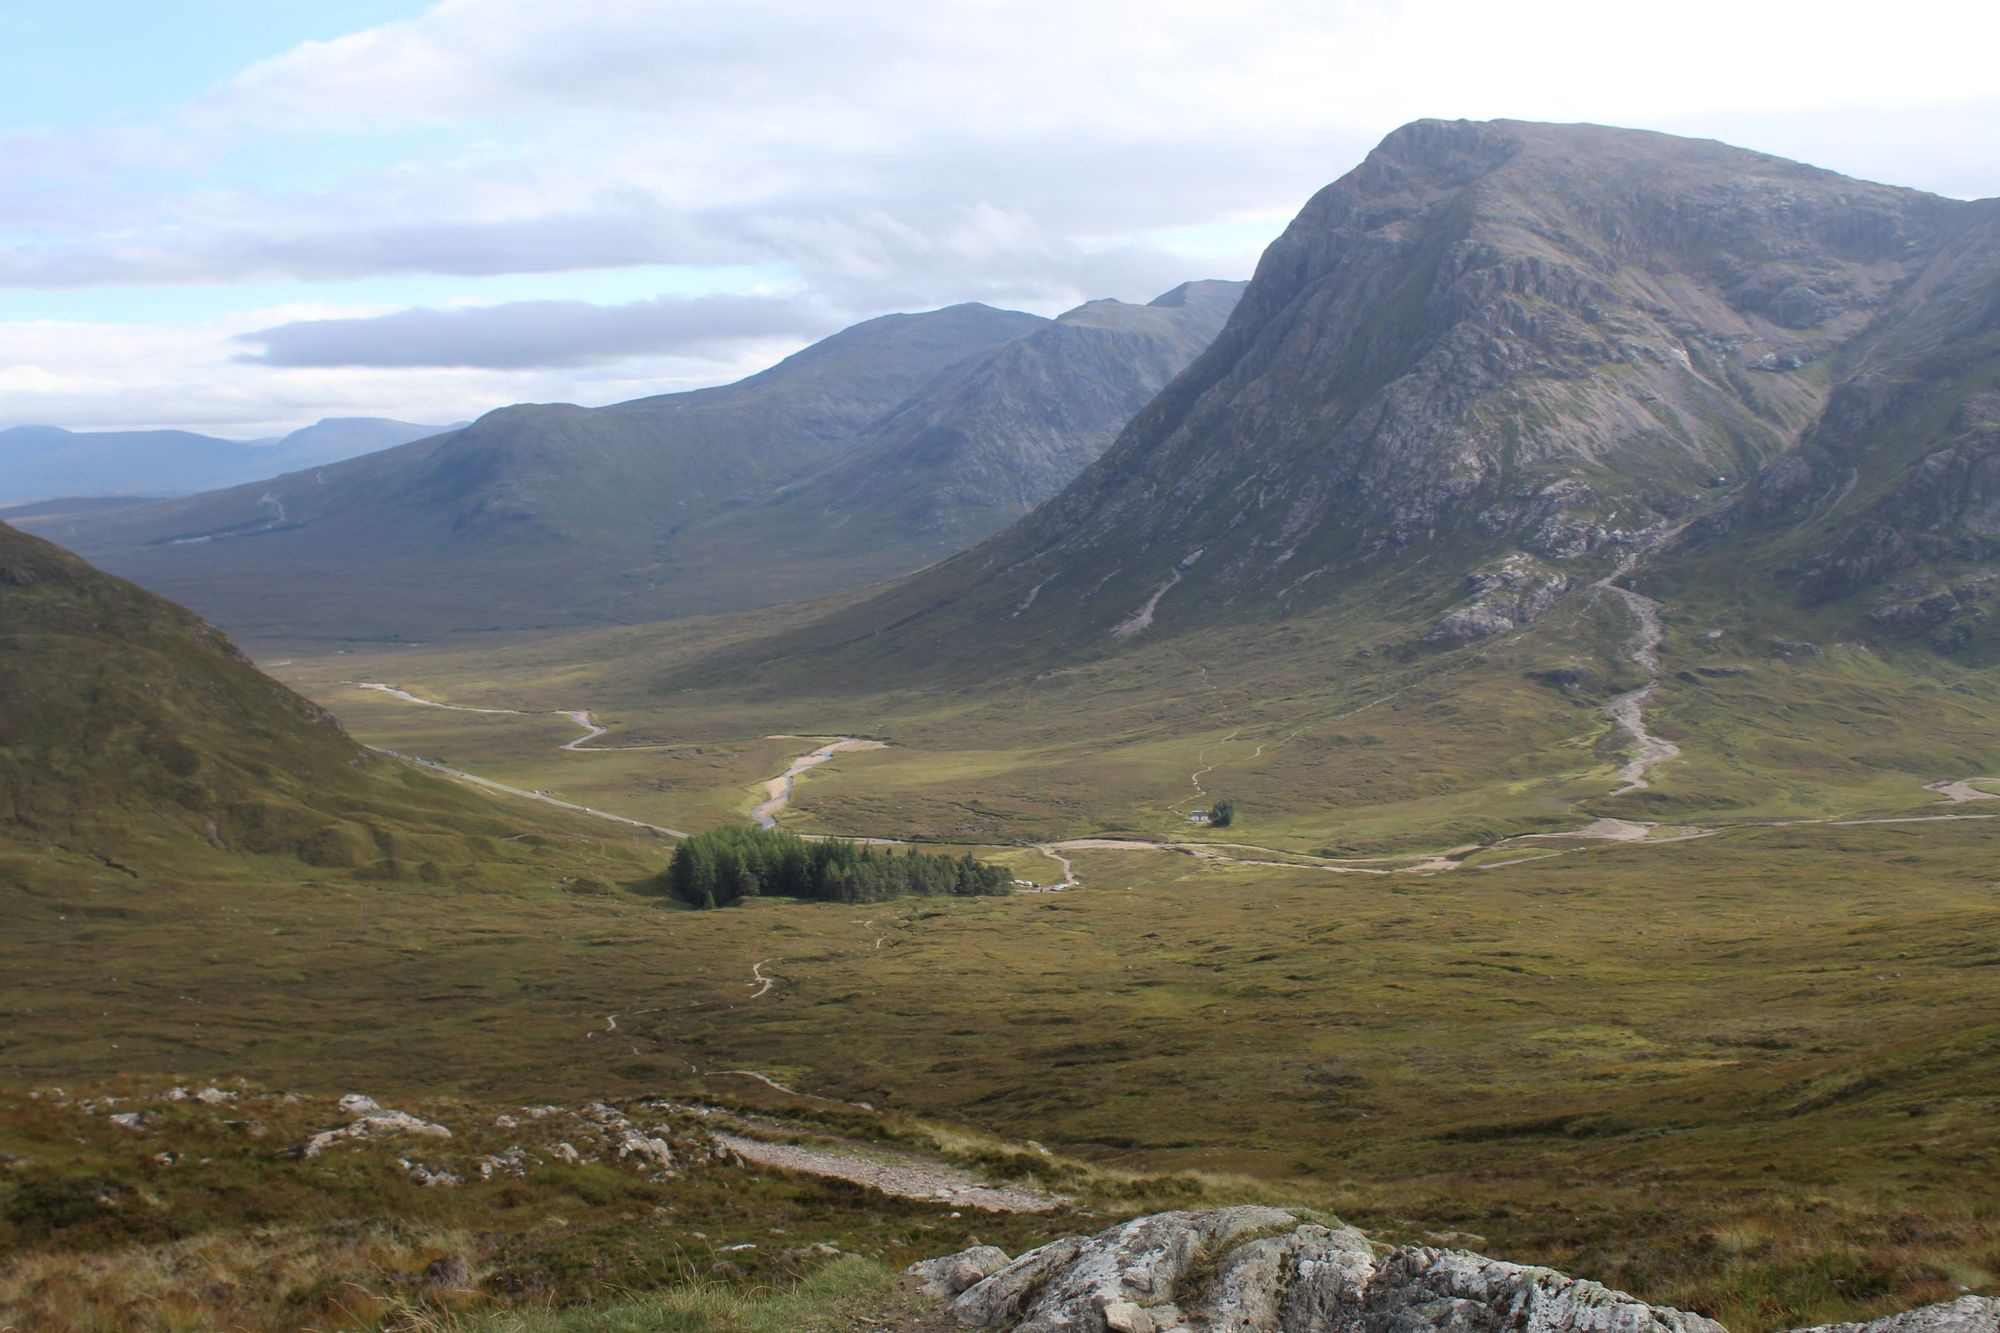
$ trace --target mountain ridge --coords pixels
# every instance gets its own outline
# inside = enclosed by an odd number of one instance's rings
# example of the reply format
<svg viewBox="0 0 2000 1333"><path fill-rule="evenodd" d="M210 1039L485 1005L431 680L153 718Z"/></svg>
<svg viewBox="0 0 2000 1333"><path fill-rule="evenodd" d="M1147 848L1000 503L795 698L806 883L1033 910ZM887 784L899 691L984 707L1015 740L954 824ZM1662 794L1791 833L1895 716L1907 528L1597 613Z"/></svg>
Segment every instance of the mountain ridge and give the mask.
<svg viewBox="0 0 2000 1333"><path fill-rule="evenodd" d="M972 304L863 322L735 384L596 408L530 403L495 410L463 430L351 461L213 494L37 523L38 529L253 636L427 638L441 631L530 630L704 613L850 589L924 565L1011 520L1065 482L1219 327L1237 289L1232 283L1195 283L1166 294L1161 305L1084 307L1059 321ZM914 453L897 426L931 434Z"/></svg>
<svg viewBox="0 0 2000 1333"><path fill-rule="evenodd" d="M1008 641L1051 661L1104 656L1133 641L1235 616L1283 617L1358 596L1414 600L1431 620L1474 608L1497 577L1515 587L1521 613L1486 617L1492 633L1519 625L1563 596L1632 563L1794 446L1821 416L1859 351L1927 299L1919 277L1956 246L1991 246L1974 222L1992 207L1864 182L1724 144L1594 126L1422 121L1395 131L1358 167L1318 193L1270 248L1222 334L1066 490L1007 532L769 649L774 658L827 646L976 670L995 655L975 624L1004 625ZM915 646L960 639L962 654Z"/></svg>
<svg viewBox="0 0 2000 1333"><path fill-rule="evenodd" d="M15 507L36 502L131 495L188 493L241 484L302 468L329 463L456 428L449 426L415 424L376 417L326 418L277 438L234 440L177 430L77 432L54 426L29 425L0 430L0 506Z"/></svg>

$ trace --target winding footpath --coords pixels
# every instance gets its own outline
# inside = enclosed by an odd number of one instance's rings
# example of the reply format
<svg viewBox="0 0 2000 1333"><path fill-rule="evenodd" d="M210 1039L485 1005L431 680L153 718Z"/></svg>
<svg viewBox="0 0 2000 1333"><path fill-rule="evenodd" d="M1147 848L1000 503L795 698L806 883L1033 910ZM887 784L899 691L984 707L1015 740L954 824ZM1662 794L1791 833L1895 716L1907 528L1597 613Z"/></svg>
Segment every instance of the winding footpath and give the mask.
<svg viewBox="0 0 2000 1333"><path fill-rule="evenodd" d="M687 832L616 814L560 799L542 792L521 788L458 769L435 760L378 746L367 746L371 751L433 772L488 789L614 823L642 829L671 838L684 839L690 836Z"/></svg>
<svg viewBox="0 0 2000 1333"><path fill-rule="evenodd" d="M1617 772L1621 785L1609 794L1616 797L1650 787L1646 774L1651 768L1682 753L1676 744L1649 733L1644 720L1644 707L1658 689L1662 676L1658 655L1665 634L1658 601L1612 581L1623 574L1623 568L1590 586L1620 598L1636 622L1626 648L1629 658L1648 673L1647 684L1613 698L1603 710L1627 735L1633 746L1632 756Z"/></svg>
<svg viewBox="0 0 2000 1333"><path fill-rule="evenodd" d="M1756 820L1713 827L1671 825L1600 817L1575 829L1515 835L1432 853L1340 858L1234 842L1108 837L1086 837L1029 844L1062 868L1062 881L1023 892L1056 892L1082 885L1067 851L1150 851L1185 855L1197 860L1348 875L1436 874L1464 869L1494 869L1565 854L1589 844L1661 844L1704 838L1735 828L1865 825L1996 819L2000 814L1949 814ZM1633 756L1618 770L1619 785L1610 796L1646 789L1649 769L1682 753L1677 745L1649 733L1643 710L1663 679L1657 654L1665 635L1658 601L1614 583L1622 569L1590 586L1621 599L1636 623L1626 648L1631 660L1648 672L1648 683L1611 700L1603 709L1633 742ZM765 785L766 798L750 812L761 827L775 829L800 776L842 752L886 748L883 742L842 735L801 756ZM378 752L485 788L681 840L689 833L567 801L460 770L433 760L380 747L369 747ZM672 746L596 747L587 744L608 732L585 710L514 710L445 704L379 682L355 684L414 704L469 713L564 717L585 729L583 734L557 748L577 753L629 748L664 749ZM1926 783L1945 805L2000 799L2000 794L1975 784L2000 784L2000 779L1976 777ZM1467 864L1474 855L1519 844L1573 844L1506 860ZM761 970L772 958L753 965L753 1000L768 994L776 979ZM1296 730L1278 739L1260 742L1248 760L1298 734ZM1340 716L1365 711L1400 694L1400 689ZM1196 789L1213 764L1191 776ZM858 837L856 841L893 845L887 840ZM1239 733L1232 733L1214 746L1233 742Z"/></svg>
<svg viewBox="0 0 2000 1333"><path fill-rule="evenodd" d="M645 830L676 839L688 838L688 832L566 801L541 791L526 789L465 771L438 761L379 746L368 746L372 751L475 785L599 819ZM674 748L669 746L596 747L588 743L608 733L608 728L595 723L589 710L525 710L455 705L429 699L382 682L345 682L361 689L381 693L405 702L444 710L477 714L533 717L550 716L564 717L583 729L583 734L557 747L568 752L608 752L623 749L651 749Z"/></svg>
<svg viewBox="0 0 2000 1333"><path fill-rule="evenodd" d="M777 816L789 803L797 780L804 772L827 762L839 752L887 748L883 742L843 736L794 760L784 772L766 783L766 800L754 807L750 813L760 827L770 829L777 827ZM766 739L791 739L775 736Z"/></svg>
<svg viewBox="0 0 2000 1333"><path fill-rule="evenodd" d="M544 710L540 711L477 707L454 705L424 698L407 691L380 682L354 682L357 688L383 693L398 699L423 706L453 711L492 715L535 716L557 716L565 718L584 729L584 734L558 747L566 751L579 751L584 749L655 748L661 747L590 747L588 743L608 733L608 728L595 723L589 710Z"/></svg>

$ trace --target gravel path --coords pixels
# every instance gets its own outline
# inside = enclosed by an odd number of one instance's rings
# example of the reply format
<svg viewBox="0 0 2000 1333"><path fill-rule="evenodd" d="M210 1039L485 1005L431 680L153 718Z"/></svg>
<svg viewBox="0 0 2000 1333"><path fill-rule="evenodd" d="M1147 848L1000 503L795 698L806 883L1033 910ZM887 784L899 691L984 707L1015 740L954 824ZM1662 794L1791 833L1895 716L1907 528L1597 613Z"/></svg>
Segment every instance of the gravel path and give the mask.
<svg viewBox="0 0 2000 1333"><path fill-rule="evenodd" d="M778 813L787 807L798 777L807 770L827 762L838 752L887 748L883 742L852 737L842 737L798 758L782 774L766 782L766 800L753 808L751 815L761 828L776 828Z"/></svg>
<svg viewBox="0 0 2000 1333"><path fill-rule="evenodd" d="M816 1177L846 1181L890 1196L1004 1213L1037 1213L1054 1211L1066 1205L1070 1200L1023 1187L986 1185L962 1171L928 1159L902 1155L863 1155L858 1151L771 1143L724 1132L713 1132L715 1140L747 1160L757 1164Z"/></svg>

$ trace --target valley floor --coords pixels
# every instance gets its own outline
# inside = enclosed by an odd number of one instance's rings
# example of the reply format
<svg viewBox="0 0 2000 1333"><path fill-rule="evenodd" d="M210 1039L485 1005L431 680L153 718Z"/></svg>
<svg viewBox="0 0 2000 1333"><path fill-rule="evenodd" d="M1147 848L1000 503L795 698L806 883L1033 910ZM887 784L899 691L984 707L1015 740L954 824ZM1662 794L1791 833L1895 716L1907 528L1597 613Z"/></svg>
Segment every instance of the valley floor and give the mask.
<svg viewBox="0 0 2000 1333"><path fill-rule="evenodd" d="M553 841L523 818L518 866L492 882L139 880L110 866L27 854L23 890L0 901L0 1069L16 1088L235 1079L323 1098L350 1091L489 1118L541 1103L656 1099L790 1124L775 1147L743 1150L816 1235L874 1269L843 1269L877 1317L899 1299L884 1269L1005 1233L1013 1246L1079 1228L1055 1215L990 1212L970 1189L1012 1184L1106 1214L1244 1198L1323 1209L1387 1238L1458 1243L1603 1279L1654 1301L1713 1313L1742 1333L1900 1308L1996 1282L2000 1249L1987 1183L2000 1173L2000 1027L1987 1000L2000 951L2000 813L1985 744L1903 746L1908 709L1945 729L1986 706L1980 680L1882 683L1865 654L1780 658L1664 617L1665 658L1634 670L1628 608L1600 597L1533 642L1495 641L1480 657L1380 654L1335 682L1310 677L1316 642L1244 668L1199 639L1072 671L1081 703L1055 678L951 703L921 692L767 699L748 687L663 691L655 684L727 624L476 653L351 654L273 665L368 743L479 783L525 817L539 801L566 821ZM641 888L669 852L660 834L748 821L756 807L788 829L973 850L1040 892L847 906L761 899L710 913L680 910ZM0 1117L0 1146L18 1179L109 1180L141 1197L166 1197L148 1145L112 1136L83 1152L60 1148L35 1115ZM26 1213L9 1221L0 1290L75 1250L155 1264L153 1233L44 1226ZM639 1290L757 1269L689 1234L764 1246L725 1210L663 1222L682 1267L626 1263L615 1282ZM231 1204L321 1239L382 1213L372 1187L265 1196L249 1170ZM559 1250L636 1254L633 1226L692 1197L623 1180ZM566 1301L584 1298L540 1240L480 1250L482 1274L542 1273ZM1644 724L1679 743L1629 789L1630 734L1612 704L1642 691ZM551 1190L603 1191L533 1174L513 1188L523 1225ZM1240 805L1234 828L1197 827L1186 814L1226 794ZM1544 683L1553 650L1596 673L1576 690ZM193 1229L242 1226L239 1213L178 1205ZM939 1157L941 1176L908 1173L913 1146ZM421 1195L442 1226L464 1206ZM1717 733L1717 707L1749 721Z"/></svg>

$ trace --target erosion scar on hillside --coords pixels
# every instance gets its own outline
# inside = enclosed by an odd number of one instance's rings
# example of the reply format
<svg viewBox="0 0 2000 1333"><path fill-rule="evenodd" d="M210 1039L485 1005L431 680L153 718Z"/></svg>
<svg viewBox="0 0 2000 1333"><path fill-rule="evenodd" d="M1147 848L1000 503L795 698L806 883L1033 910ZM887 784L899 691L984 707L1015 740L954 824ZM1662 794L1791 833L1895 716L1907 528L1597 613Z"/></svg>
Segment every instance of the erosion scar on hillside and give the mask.
<svg viewBox="0 0 2000 1333"><path fill-rule="evenodd" d="M1629 736L1633 749L1632 757L1618 770L1620 785L1610 795L1623 795L1650 787L1647 774L1652 767L1681 753L1678 745L1650 733L1644 721L1644 706L1657 690L1661 680L1658 652L1665 635L1660 613L1660 602L1613 582L1616 573L1592 586L1619 597L1635 619L1635 627L1625 646L1630 659L1648 673L1647 683L1610 700L1603 711Z"/></svg>
<svg viewBox="0 0 2000 1333"><path fill-rule="evenodd" d="M760 827L769 829L777 827L777 816L789 803L797 778L806 771L829 761L837 752L887 748L883 742L853 737L841 737L794 760L783 773L767 781L765 788L766 799L752 808L751 815Z"/></svg>

